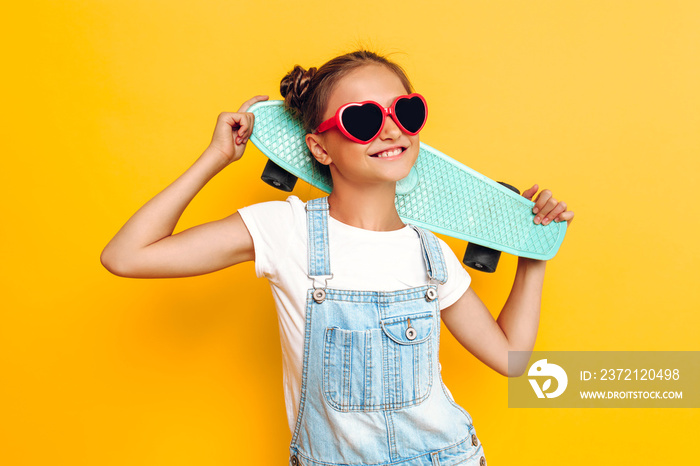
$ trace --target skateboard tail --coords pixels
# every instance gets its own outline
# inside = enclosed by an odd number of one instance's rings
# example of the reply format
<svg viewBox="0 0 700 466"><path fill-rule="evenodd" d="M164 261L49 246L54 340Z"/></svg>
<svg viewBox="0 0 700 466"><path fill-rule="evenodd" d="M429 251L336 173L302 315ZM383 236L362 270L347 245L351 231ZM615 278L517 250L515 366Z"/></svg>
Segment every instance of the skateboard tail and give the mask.
<svg viewBox="0 0 700 466"><path fill-rule="evenodd" d="M300 122L285 111L281 101L264 101L255 104L248 109L255 115L254 128L250 140L258 149L278 166L324 192L330 193L332 189L332 180L328 167L320 164L313 159L305 143L305 132Z"/></svg>

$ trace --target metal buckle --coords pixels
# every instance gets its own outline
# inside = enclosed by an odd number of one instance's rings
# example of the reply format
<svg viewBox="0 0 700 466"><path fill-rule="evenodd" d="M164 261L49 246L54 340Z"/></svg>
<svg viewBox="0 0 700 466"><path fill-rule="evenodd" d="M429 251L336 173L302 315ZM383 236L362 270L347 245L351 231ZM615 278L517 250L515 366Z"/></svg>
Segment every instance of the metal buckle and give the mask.
<svg viewBox="0 0 700 466"><path fill-rule="evenodd" d="M434 300L438 297L437 287L435 287L431 285L427 290L425 296L426 301L430 302Z"/></svg>
<svg viewBox="0 0 700 466"><path fill-rule="evenodd" d="M312 286L314 290L312 294L314 301L320 304L325 300L326 294L325 289L327 286L327 281L333 278L333 274L326 276L311 276L307 274L307 277L313 281ZM321 278L319 277L324 277L324 283L323 287L316 287L316 278Z"/></svg>

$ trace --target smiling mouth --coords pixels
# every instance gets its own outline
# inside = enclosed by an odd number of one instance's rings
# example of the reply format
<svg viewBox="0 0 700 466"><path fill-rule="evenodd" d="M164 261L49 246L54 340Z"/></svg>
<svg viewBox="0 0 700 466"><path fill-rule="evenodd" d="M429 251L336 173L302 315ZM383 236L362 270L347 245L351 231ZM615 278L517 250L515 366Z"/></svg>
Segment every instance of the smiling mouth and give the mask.
<svg viewBox="0 0 700 466"><path fill-rule="evenodd" d="M401 147L396 147L398 148L394 148L382 151L375 154L371 154L370 157L379 158L394 158L402 154L405 150L405 148Z"/></svg>

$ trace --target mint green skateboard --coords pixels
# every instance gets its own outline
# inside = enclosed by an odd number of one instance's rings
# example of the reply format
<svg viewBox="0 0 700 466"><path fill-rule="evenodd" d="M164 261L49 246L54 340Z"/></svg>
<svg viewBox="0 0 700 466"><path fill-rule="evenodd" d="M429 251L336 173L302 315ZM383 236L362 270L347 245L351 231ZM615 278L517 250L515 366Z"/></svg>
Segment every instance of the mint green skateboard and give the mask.
<svg viewBox="0 0 700 466"><path fill-rule="evenodd" d="M490 272L495 270L501 251L518 256L543 260L551 259L559 249L566 231L566 222L534 225L533 202L524 198L513 188L497 183L422 142L418 158L409 175L397 183L395 203L398 213L404 222L470 242L464 260L465 264L479 270ZM285 110L282 101L267 101L254 104L247 110L255 115L254 129L250 139L269 159L263 177L266 182L285 191L291 191L298 177L328 194L332 189L332 180L327 167L319 164L312 158L305 143L305 132L301 124Z"/></svg>

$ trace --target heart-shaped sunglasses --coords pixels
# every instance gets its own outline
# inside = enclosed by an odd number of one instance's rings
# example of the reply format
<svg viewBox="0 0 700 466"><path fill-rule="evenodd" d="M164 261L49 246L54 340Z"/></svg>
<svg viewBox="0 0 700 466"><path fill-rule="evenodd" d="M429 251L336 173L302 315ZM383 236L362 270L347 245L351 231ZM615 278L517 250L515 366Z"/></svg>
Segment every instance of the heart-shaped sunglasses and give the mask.
<svg viewBox="0 0 700 466"><path fill-rule="evenodd" d="M410 135L416 135L423 127L427 119L427 105L423 96L416 93L408 95L402 95L397 97L389 108L384 107L375 101L351 102L340 107L334 116L320 124L315 133L321 133L337 126L348 139L361 144L367 144L379 136L382 130L387 116L391 117L401 130Z"/></svg>

